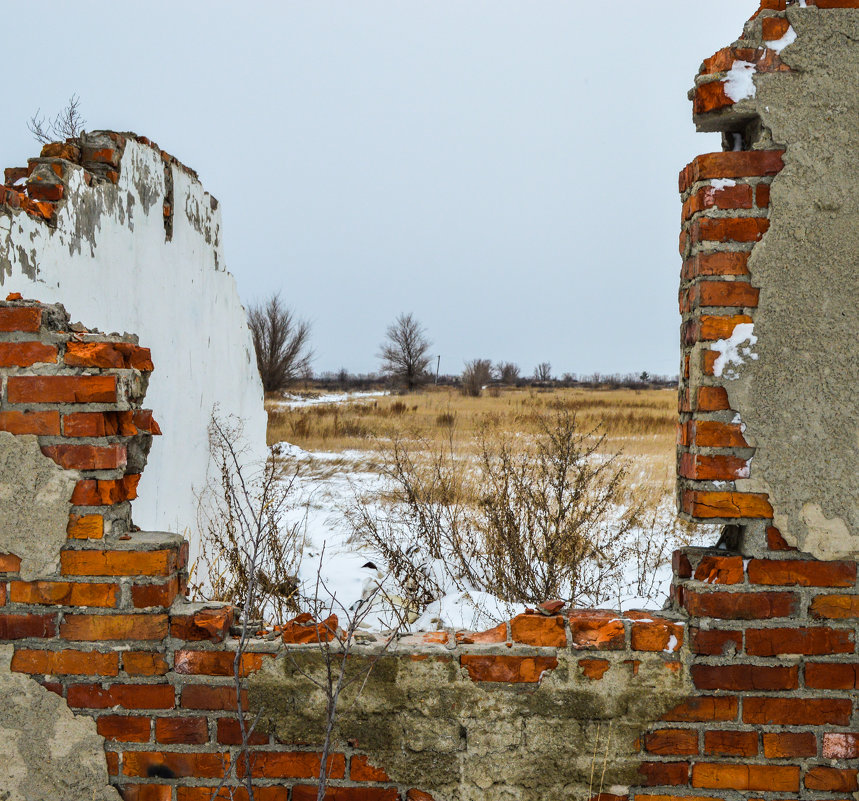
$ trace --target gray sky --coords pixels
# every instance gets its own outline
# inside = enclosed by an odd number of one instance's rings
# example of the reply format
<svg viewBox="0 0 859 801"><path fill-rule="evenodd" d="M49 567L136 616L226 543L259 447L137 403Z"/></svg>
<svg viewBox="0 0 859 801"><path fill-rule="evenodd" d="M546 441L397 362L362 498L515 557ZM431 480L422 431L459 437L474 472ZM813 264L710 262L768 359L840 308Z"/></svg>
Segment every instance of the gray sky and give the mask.
<svg viewBox="0 0 859 801"><path fill-rule="evenodd" d="M76 91L90 129L103 127L144 133L200 173L203 183L222 203L227 261L246 304L278 289L299 314L312 319L316 370L371 371L386 326L400 311L412 311L425 324L444 372L459 373L466 358L517 361L527 373L547 359L555 372L678 371L678 171L697 154L720 149L717 135L694 134L687 94L701 60L736 38L757 0L599 0L374 0L112 4L78 2L72 15L64 2L6 2L2 11L4 29L33 43L3 85L2 167L22 164L38 150L24 124L37 107L54 112Z"/></svg>

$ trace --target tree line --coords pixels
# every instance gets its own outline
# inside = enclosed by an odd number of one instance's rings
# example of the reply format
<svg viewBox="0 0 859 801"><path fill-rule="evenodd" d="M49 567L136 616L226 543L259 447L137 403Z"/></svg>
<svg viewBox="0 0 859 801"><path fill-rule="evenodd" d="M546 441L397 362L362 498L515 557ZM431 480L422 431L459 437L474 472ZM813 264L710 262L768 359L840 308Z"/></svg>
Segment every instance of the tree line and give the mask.
<svg viewBox="0 0 859 801"><path fill-rule="evenodd" d="M326 388L349 390L385 387L411 392L430 384L456 387L466 395L477 397L488 387L520 387L524 386L555 387L651 388L676 386L677 376L653 375L647 372L580 375L566 372L559 376L553 375L551 362L540 362L529 376L515 363L478 358L466 362L461 375L442 374L432 370L432 343L425 328L412 313L401 313L387 328L377 354L380 365L378 373L354 374L345 369L315 375L312 370L311 327L309 321L301 319L274 294L262 303L250 306L248 320L264 390L268 393L280 392L299 382L313 382Z"/></svg>

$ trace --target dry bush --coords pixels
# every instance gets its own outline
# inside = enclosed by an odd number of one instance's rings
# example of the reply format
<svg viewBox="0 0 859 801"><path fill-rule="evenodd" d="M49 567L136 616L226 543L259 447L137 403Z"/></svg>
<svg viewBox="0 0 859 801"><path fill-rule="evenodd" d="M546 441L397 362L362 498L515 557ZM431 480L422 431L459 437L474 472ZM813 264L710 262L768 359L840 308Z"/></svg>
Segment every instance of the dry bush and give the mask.
<svg viewBox="0 0 859 801"><path fill-rule="evenodd" d="M485 424L477 434L477 458L467 459L458 454L452 434L444 447L397 438L392 442L383 471L392 487L383 511L357 499L347 514L357 536L379 551L392 572L402 594L417 609L449 591L481 590L508 602L535 603L558 597L573 603L599 604L615 598L625 563L631 558L632 536L643 510L625 497L626 469L616 454L605 454L605 435L579 431L575 416L562 410L543 417L539 434L524 445Z"/></svg>
<svg viewBox="0 0 859 801"><path fill-rule="evenodd" d="M48 119L40 115L40 109L28 120L27 127L38 143L45 144L77 137L82 133L86 123L80 112L80 99L78 95L73 94L64 108L52 119Z"/></svg>
<svg viewBox="0 0 859 801"><path fill-rule="evenodd" d="M301 557L303 526L301 522L285 525L282 520L289 511L298 507L295 500L298 472L286 473L277 446L273 447L263 466L255 468L244 464L247 457L241 422L233 418L223 421L214 413L209 426L209 446L213 472L206 487L198 497L198 530L200 541L200 554L191 571L191 588L194 596L203 600L228 602L242 609L248 602L250 618L282 622L300 610L297 575Z"/></svg>
<svg viewBox="0 0 859 801"><path fill-rule="evenodd" d="M430 359L428 353L431 343L428 339L424 328L411 313L401 313L386 331L385 340L380 347L381 372L392 379L395 383L410 392L429 380L428 370Z"/></svg>
<svg viewBox="0 0 859 801"><path fill-rule="evenodd" d="M505 385L511 386L515 386L518 382L520 378L520 369L517 364L510 362L499 362L495 368L496 374L500 382Z"/></svg>
<svg viewBox="0 0 859 801"><path fill-rule="evenodd" d="M490 383L492 379L492 372L491 361L487 359L475 359L466 363L461 379L461 390L463 394L468 397L479 397L484 386Z"/></svg>

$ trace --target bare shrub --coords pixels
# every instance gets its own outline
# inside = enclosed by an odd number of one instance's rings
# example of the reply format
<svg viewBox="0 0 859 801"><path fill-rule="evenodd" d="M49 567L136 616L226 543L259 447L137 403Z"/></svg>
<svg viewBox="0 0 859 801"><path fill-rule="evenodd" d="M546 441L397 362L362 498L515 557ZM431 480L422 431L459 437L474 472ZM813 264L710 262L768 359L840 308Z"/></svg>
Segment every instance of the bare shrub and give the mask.
<svg viewBox="0 0 859 801"><path fill-rule="evenodd" d="M293 311L282 304L279 294L274 294L264 303L251 306L248 312L248 320L257 359L257 364L265 392L279 392L296 380L308 376L313 353L309 344L311 330L309 322L297 319Z"/></svg>
<svg viewBox="0 0 859 801"><path fill-rule="evenodd" d="M427 338L425 328L409 313L399 315L386 331L385 340L380 347L381 371L405 389L411 391L429 380L428 368L430 360L428 353L431 343Z"/></svg>
<svg viewBox="0 0 859 801"><path fill-rule="evenodd" d="M195 596L204 600L228 602L241 609L248 605L247 614L254 619L282 620L299 611L297 572L300 562L303 528L301 521L285 526L282 519L289 510L299 508L295 500L298 471L286 472L277 445L273 447L264 465L256 469L243 465L248 453L243 444L243 426L237 418L222 420L214 413L209 424L209 443L211 463L215 473L198 497L198 531L200 538L200 554L192 569L191 588Z"/></svg>
<svg viewBox="0 0 859 801"><path fill-rule="evenodd" d="M82 132L87 122L80 113L80 99L78 95L73 94L64 108L52 119L48 119L40 115L40 108L28 121L27 126L36 141L42 144L78 137Z"/></svg>
<svg viewBox="0 0 859 801"><path fill-rule="evenodd" d="M426 441L393 440L383 470L390 483L390 497L382 512L357 500L347 513L357 535L379 551L391 568L402 594L418 609L449 591L481 590L512 603L538 603L550 598L563 598L569 602L598 604L614 599L631 546L630 539L641 510L624 502L624 482L626 471L617 454L604 453L605 435L578 431L574 415L562 410L542 419L540 434L525 446L485 426L477 433L478 457L472 462L457 455L452 434L442 449Z"/></svg>
<svg viewBox="0 0 859 801"><path fill-rule="evenodd" d="M519 366L511 362L500 362L495 366L496 375L501 383L510 386L515 386L518 382L520 378L520 370Z"/></svg>
<svg viewBox="0 0 859 801"><path fill-rule="evenodd" d="M492 381L491 361L486 359L475 359L466 363L465 369L462 374L462 393L467 396L472 397L479 397L483 388Z"/></svg>

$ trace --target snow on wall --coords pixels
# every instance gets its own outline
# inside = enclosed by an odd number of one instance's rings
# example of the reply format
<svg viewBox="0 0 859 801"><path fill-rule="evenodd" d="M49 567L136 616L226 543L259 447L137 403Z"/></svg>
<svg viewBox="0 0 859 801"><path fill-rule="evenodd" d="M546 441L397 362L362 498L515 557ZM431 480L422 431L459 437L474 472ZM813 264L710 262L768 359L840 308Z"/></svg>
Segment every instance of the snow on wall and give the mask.
<svg viewBox="0 0 859 801"><path fill-rule="evenodd" d="M195 493L205 482L208 464L207 424L216 403L222 415L235 414L243 419L252 454L264 454L266 420L250 335L233 276L225 268L221 242L221 219L217 201L206 192L194 174L149 143L126 136L117 169L104 181L73 162L63 161L65 187L50 222L21 210L0 209L0 284L5 292L19 292L26 298L62 303L73 318L106 332L134 332L151 351L156 368L149 386L149 398L165 435L153 446L134 508L135 523L148 530L194 531L196 518ZM40 158L29 168L45 167Z"/></svg>

